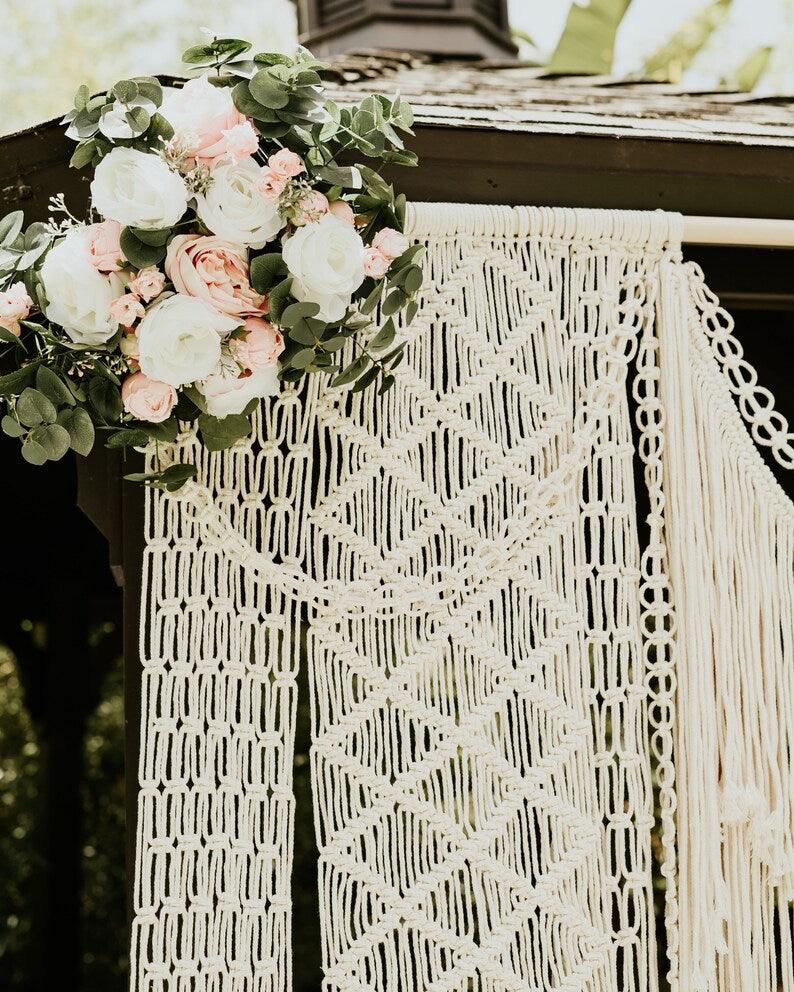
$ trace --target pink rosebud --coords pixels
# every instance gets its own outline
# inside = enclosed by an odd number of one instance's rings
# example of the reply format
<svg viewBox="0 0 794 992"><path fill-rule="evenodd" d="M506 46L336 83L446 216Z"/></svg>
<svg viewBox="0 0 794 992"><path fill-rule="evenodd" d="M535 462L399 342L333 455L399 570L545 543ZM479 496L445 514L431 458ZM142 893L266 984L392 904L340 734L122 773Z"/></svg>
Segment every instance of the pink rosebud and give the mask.
<svg viewBox="0 0 794 992"><path fill-rule="evenodd" d="M329 205L327 198L322 192L315 190L309 190L297 203L293 211L293 221L299 227L316 221L328 213Z"/></svg>
<svg viewBox="0 0 794 992"><path fill-rule="evenodd" d="M332 202L329 206L329 212L340 219L352 226L355 226L355 215L350 205L345 201L340 199Z"/></svg>
<svg viewBox="0 0 794 992"><path fill-rule="evenodd" d="M86 229L89 258L93 266L103 273L119 271L126 261L120 246L121 225L117 221L107 220L100 223L89 225Z"/></svg>
<svg viewBox="0 0 794 992"><path fill-rule="evenodd" d="M385 256L389 259L393 260L401 256L409 247L409 242L406 236L397 230L390 228L383 228L375 237L372 242L372 247L376 248Z"/></svg>
<svg viewBox="0 0 794 992"><path fill-rule="evenodd" d="M145 310L143 306L136 296L130 292L112 301L110 305L109 312L111 317L120 324L129 327L137 320L144 316Z"/></svg>
<svg viewBox="0 0 794 992"><path fill-rule="evenodd" d="M140 270L135 278L130 282L128 287L129 291L146 302L150 302L163 291L165 284L165 276L156 267L148 267Z"/></svg>
<svg viewBox="0 0 794 992"><path fill-rule="evenodd" d="M173 386L150 378L141 372L137 372L125 378L121 390L121 396L124 409L136 419L152 423L158 423L168 419L177 401L177 393Z"/></svg>
<svg viewBox="0 0 794 992"><path fill-rule="evenodd" d="M305 171L305 166L301 157L294 152L285 147L268 158L268 165L273 172L286 178L293 178Z"/></svg>
<svg viewBox="0 0 794 992"><path fill-rule="evenodd" d="M33 301L29 296L22 282L16 282L10 286L8 290L0 293L0 326L17 336L21 334L20 321L28 316L33 305Z"/></svg>
<svg viewBox="0 0 794 992"><path fill-rule="evenodd" d="M122 337L119 343L119 349L131 365L134 361L136 365L139 358L139 343L137 334L133 333L125 333Z"/></svg>
<svg viewBox="0 0 794 992"><path fill-rule="evenodd" d="M375 279L379 279L386 275L392 261L376 248L370 247L365 249L364 254L364 270L366 275Z"/></svg>
<svg viewBox="0 0 794 992"><path fill-rule="evenodd" d="M265 199L276 200L280 197L288 182L288 178L270 169L263 169L260 173L256 180L256 187L258 191Z"/></svg>
<svg viewBox="0 0 794 992"><path fill-rule="evenodd" d="M245 332L244 336L232 338L229 342L230 349L235 358L246 371L255 372L275 363L285 347L283 338L276 327L268 321L260 318L249 318L244 323Z"/></svg>
<svg viewBox="0 0 794 992"><path fill-rule="evenodd" d="M222 132L226 143L228 157L234 162L253 155L259 147L259 140L256 132L248 120Z"/></svg>
<svg viewBox="0 0 794 992"><path fill-rule="evenodd" d="M235 318L258 315L264 312L267 300L250 286L247 249L215 236L179 235L169 243L165 264L166 271L177 292L201 299L219 312Z"/></svg>

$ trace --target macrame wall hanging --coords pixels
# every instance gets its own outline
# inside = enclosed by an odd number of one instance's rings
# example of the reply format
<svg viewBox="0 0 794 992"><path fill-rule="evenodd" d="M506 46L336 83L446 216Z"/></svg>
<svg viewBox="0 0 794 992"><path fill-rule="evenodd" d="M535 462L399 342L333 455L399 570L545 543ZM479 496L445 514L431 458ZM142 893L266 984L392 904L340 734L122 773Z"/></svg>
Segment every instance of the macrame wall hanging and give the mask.
<svg viewBox="0 0 794 992"><path fill-rule="evenodd" d="M791 458L790 436L741 361L725 315L680 254L680 218L666 214L416 205L409 234L427 244L426 287L398 382L385 397L328 390L314 382L264 405L250 441L211 455L190 435L173 452L196 462L199 480L173 496L149 492L141 636L144 671L132 987L137 992L287 992L290 988L290 878L294 808L291 777L297 669L302 653L309 667L313 720L312 756L325 992L604 992L658 989L651 838L658 806L670 983L683 992L794 989L788 901L794 893L794 822L789 762L794 731L791 585L794 510L757 455L729 392L782 461ZM641 545L633 478L640 457L650 510Z"/></svg>

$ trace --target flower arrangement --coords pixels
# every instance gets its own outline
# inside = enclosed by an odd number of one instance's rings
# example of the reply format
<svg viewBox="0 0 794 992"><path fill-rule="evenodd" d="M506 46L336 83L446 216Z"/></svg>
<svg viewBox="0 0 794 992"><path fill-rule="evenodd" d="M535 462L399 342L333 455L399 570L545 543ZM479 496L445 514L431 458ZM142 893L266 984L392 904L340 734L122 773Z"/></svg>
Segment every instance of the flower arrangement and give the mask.
<svg viewBox="0 0 794 992"><path fill-rule="evenodd" d="M412 113L404 99L370 95L354 108L341 108L323 97L320 63L301 48L294 58L260 52L249 59L249 42L217 38L187 51L183 58L196 74L180 88L166 90L151 76L125 80L95 97L82 86L64 123L77 145L70 165L93 170L89 215L84 221L72 215L61 196L52 199L50 222L25 225L21 210L0 220L0 380L4 432L21 440L23 457L34 464L92 450L97 431L106 432L106 445L120 448L176 439L181 423L194 423L208 450L223 450L250 433L250 416L259 401L309 373L326 373L334 386L390 388L403 346L395 343L395 314L412 321L421 284L420 245L411 246L403 233L406 200L376 170L356 161L361 156L387 164L416 165L416 156L405 148L400 133L411 133ZM173 492L196 473L194 466L177 464L151 473L126 476Z"/></svg>

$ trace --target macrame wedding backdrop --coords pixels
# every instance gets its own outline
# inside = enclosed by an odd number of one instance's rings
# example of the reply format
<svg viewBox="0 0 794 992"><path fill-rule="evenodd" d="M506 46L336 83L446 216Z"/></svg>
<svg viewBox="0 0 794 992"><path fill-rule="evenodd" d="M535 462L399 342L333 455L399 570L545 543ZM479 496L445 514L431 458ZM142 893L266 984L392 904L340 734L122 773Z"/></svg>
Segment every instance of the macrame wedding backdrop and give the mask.
<svg viewBox="0 0 794 992"><path fill-rule="evenodd" d="M755 440L791 466L791 434L742 356L728 317L680 254L681 218L664 214L416 205L409 234L427 245L424 296L397 383L384 397L326 389L315 381L264 404L251 441L211 454L190 434L173 453L198 465L198 480L174 495L148 493L142 644L144 675L132 984L136 992L280 992L291 989L290 880L294 810L291 775L298 666L309 666L313 716L312 762L323 940L324 992L654 992L658 987L651 837L656 813L662 844L669 979L681 992L794 991L789 902L794 895L794 795L789 774L794 733L794 510L757 453ZM644 465L643 492L635 494L635 464Z"/></svg>

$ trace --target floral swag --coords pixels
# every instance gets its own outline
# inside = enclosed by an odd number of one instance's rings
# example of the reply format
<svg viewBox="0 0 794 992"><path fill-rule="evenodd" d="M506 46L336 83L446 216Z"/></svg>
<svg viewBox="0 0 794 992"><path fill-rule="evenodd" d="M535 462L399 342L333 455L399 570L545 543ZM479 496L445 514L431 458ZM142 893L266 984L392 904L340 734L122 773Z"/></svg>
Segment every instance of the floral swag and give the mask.
<svg viewBox="0 0 794 992"><path fill-rule="evenodd" d="M6 410L1 429L21 440L23 457L33 465L62 458L70 448L85 456L92 449L97 431L106 432L107 447L122 448L176 440L180 422L194 422L208 450L223 450L250 433L250 415L261 399L310 373L326 373L335 386L390 388L405 345L395 344L395 315L410 323L418 309L414 298L422 283L421 245L410 246L404 234L405 199L373 169L355 161L359 155L391 165L416 165L416 155L405 149L399 132L411 134L412 112L405 100L372 95L350 110L323 99L321 64L302 48L294 58L264 52L249 58L249 42L216 38L185 53L184 61L199 73L180 88L166 90L151 76L126 80L95 97L82 86L64 123L77 146L70 165L93 170L88 221L73 216L60 195L51 201L51 222L25 225L21 210L0 221L0 337L5 345L0 395ZM196 473L193 465L175 464L165 469L126 477L173 492Z"/></svg>

